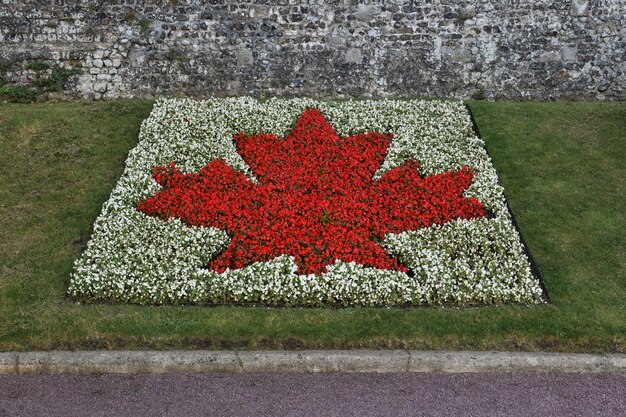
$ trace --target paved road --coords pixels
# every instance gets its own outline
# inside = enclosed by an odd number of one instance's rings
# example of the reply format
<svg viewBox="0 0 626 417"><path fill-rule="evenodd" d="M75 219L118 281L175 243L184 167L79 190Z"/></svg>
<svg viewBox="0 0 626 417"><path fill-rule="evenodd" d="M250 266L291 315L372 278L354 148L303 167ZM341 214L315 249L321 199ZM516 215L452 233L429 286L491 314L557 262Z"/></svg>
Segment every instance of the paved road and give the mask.
<svg viewBox="0 0 626 417"><path fill-rule="evenodd" d="M19 416L203 416L428 416L626 416L626 375L603 374L356 374L188 374L90 375L0 375L0 417Z"/></svg>

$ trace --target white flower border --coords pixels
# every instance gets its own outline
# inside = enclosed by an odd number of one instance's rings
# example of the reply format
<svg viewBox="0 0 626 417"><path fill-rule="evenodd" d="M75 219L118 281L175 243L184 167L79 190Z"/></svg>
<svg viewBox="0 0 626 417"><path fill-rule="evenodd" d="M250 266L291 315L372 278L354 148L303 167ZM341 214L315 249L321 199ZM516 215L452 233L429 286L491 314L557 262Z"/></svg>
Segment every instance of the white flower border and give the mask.
<svg viewBox="0 0 626 417"><path fill-rule="evenodd" d="M273 99L263 102L248 98L204 100L170 99L157 101L149 117L142 123L138 146L130 151L124 172L95 222L92 238L82 256L76 261L68 292L72 297L90 301L110 301L146 304L179 303L183 304L250 303L272 305L308 305L380 306L454 303L463 304L540 303L542 292L539 281L532 274L518 234L513 225L496 172L480 138L473 133L471 117L461 101L399 100L324 102L311 99ZM318 107L342 137L364 131L395 132L388 154L374 178L410 158L418 160L424 175L470 166L478 173L466 195L478 198L493 212L494 218L454 221L438 226L386 236L383 246L414 271L413 277L401 272L365 268L357 264L337 261L322 275L298 275L293 257L284 256L220 274L203 268L213 256L225 249L230 240L224 231L212 228L188 227L178 220L163 221L146 215L134 209L138 201L154 194L160 187L151 177L153 167L174 161L183 172L195 172L214 158L220 158L255 181L253 174L236 151L231 137L241 131L249 134L267 132L282 136L289 132L299 114L308 107Z"/></svg>

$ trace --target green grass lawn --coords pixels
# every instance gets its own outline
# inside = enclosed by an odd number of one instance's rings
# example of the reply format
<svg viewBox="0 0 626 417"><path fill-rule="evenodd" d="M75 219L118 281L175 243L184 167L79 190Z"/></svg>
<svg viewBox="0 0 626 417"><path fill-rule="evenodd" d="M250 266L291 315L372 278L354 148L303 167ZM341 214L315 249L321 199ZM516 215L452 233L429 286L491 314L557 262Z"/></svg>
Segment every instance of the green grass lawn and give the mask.
<svg viewBox="0 0 626 417"><path fill-rule="evenodd" d="M115 101L111 102L45 104L0 104L0 341L0 350L99 349L352 348L467 349L626 352L626 180L624 171L626 156L626 103L494 103L475 101L469 103L530 249L545 280L551 299L550 305L489 307L461 309L436 307L407 309L295 309L235 307L149 307L118 305L78 305L64 296L73 264L89 237L90 227L122 171L127 152L135 145L140 123L150 113L151 101Z"/></svg>

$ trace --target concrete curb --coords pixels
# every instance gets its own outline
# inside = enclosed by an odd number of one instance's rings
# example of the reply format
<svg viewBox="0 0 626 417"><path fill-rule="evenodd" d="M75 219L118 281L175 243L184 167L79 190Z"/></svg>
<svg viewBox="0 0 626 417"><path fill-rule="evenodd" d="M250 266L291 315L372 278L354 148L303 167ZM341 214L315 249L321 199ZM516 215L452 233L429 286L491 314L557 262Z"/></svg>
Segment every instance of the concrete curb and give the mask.
<svg viewBox="0 0 626 417"><path fill-rule="evenodd" d="M95 351L73 352L60 351L40 352L12 352L0 353L0 374L88 374L121 373L211 372L234 373L269 372L313 373L318 372L373 372L377 373L398 372L474 373L479 372L555 372L578 373L626 373L626 354L607 354L603 355L517 352L475 352L380 350L336 351L109 351Z"/></svg>

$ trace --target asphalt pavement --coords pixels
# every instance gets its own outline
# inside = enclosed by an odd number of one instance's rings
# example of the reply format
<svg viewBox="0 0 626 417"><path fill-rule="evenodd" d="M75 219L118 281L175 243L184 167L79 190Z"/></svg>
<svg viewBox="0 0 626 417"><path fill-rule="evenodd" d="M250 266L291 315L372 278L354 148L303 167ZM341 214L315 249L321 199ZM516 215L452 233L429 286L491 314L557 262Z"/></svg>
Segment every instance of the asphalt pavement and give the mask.
<svg viewBox="0 0 626 417"><path fill-rule="evenodd" d="M336 373L199 373L71 375L63 374L0 375L0 416L44 416L49 417L98 416L222 416L315 416L552 416L626 416L626 374L539 373L458 373L454 374L432 373Z"/></svg>

